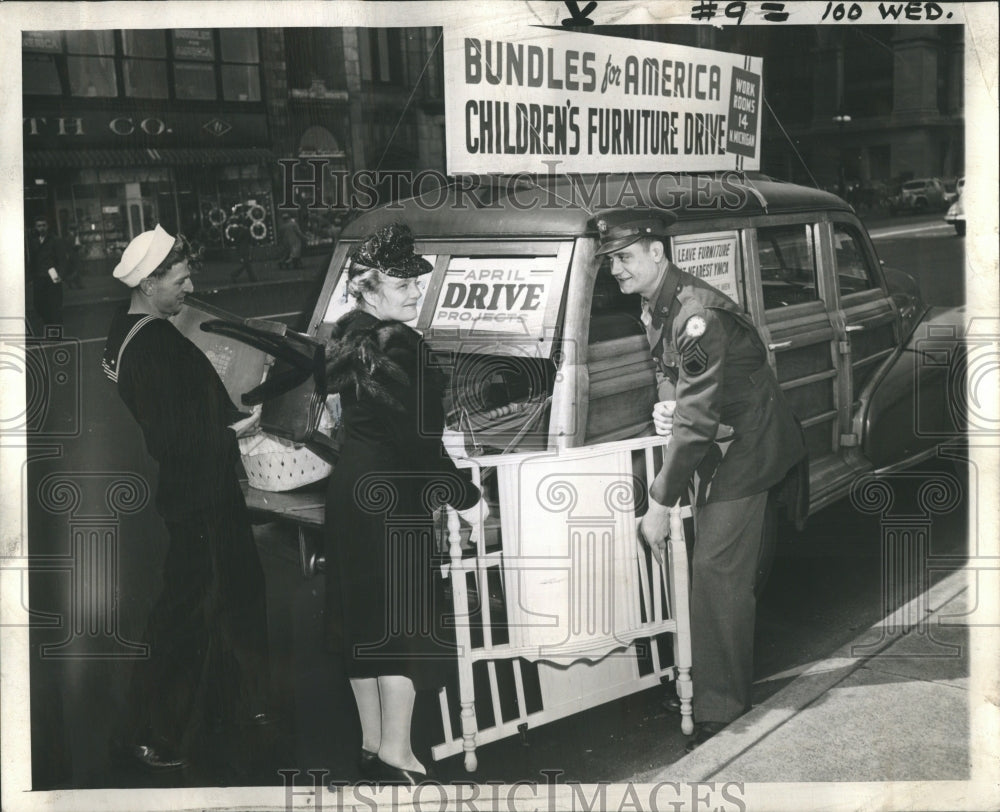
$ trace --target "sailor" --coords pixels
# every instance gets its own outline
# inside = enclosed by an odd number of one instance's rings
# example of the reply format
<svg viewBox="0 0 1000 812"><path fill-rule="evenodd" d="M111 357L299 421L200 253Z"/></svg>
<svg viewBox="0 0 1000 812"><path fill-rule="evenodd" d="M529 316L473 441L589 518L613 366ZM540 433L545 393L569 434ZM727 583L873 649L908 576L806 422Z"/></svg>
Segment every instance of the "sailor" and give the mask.
<svg viewBox="0 0 1000 812"><path fill-rule="evenodd" d="M266 723L267 654L265 582L237 473L237 433L251 429L255 419L240 415L208 358L168 320L182 309L185 297L192 290L185 243L158 227L135 237L125 250L113 276L132 290L131 302L113 317L103 357L103 369L143 433L148 452L160 467L155 506L165 523L170 543L162 569L163 589L149 615L145 639L150 648L149 658L137 662L127 699L129 716L120 743L125 753L150 770L183 769L204 725ZM140 537L124 543L145 543Z"/></svg>

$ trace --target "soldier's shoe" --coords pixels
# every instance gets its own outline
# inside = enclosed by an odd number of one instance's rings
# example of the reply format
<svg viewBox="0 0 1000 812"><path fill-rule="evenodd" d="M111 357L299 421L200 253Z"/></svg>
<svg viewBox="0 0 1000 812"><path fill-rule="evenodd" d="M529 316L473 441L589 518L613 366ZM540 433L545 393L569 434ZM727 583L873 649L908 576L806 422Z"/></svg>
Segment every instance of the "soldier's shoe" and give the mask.
<svg viewBox="0 0 1000 812"><path fill-rule="evenodd" d="M144 744L119 744L114 747L116 755L124 757L133 764L154 772L168 772L185 769L190 765L187 759L175 752L169 746L159 743L148 743Z"/></svg>
<svg viewBox="0 0 1000 812"><path fill-rule="evenodd" d="M703 743L707 741L725 728L728 723L714 722L706 722L698 724L693 736L689 739L685 747L685 752L690 753Z"/></svg>
<svg viewBox="0 0 1000 812"><path fill-rule="evenodd" d="M667 711L673 713L680 713L681 709L681 701L674 687L672 686L667 688L664 698L661 702L661 706Z"/></svg>

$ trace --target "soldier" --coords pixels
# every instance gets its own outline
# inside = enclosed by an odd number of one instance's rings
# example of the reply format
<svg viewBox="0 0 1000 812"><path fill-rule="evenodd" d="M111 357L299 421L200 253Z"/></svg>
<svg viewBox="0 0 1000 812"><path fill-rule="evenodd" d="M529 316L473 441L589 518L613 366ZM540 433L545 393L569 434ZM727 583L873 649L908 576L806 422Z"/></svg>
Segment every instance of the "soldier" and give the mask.
<svg viewBox="0 0 1000 812"><path fill-rule="evenodd" d="M693 659L695 736L687 743L688 753L751 708L755 590L768 490L777 485L805 454L801 431L768 364L768 354L752 322L732 300L703 281L679 269L668 257L667 229L675 219L669 212L646 209L618 209L599 214L595 219L601 242L597 255L611 258L611 271L623 293L642 296L642 318L662 382L653 420L659 434L672 434L664 453L663 463L649 489L649 507L640 524L641 535L659 560L669 533L668 511L690 487L695 527L690 603ZM721 425L733 427L723 437ZM673 404L663 402L668 393Z"/></svg>

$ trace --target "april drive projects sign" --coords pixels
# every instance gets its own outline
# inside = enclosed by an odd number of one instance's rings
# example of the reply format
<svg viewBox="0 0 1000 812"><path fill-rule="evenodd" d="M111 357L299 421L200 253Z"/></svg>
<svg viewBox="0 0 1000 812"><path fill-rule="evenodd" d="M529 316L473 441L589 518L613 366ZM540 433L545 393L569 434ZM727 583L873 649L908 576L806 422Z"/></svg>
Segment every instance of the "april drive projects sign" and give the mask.
<svg viewBox="0 0 1000 812"><path fill-rule="evenodd" d="M543 257L503 258L454 257L450 262L430 324L431 328L456 328L465 330L503 333L526 338L541 339L545 333L545 318L554 284L552 259Z"/></svg>
<svg viewBox="0 0 1000 812"><path fill-rule="evenodd" d="M477 36L445 29L445 58L448 172L452 174L538 172L628 172L742 170L760 169L761 59L698 48L540 29Z"/></svg>

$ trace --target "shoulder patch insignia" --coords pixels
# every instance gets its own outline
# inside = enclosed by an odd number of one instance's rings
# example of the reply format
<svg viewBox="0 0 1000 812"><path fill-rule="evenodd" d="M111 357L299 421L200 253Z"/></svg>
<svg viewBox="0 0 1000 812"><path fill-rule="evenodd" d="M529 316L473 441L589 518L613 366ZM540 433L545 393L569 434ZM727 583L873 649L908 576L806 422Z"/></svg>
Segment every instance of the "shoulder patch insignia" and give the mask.
<svg viewBox="0 0 1000 812"><path fill-rule="evenodd" d="M696 339L700 337L705 333L706 327L706 322L702 316L694 315L689 318L686 323L684 329L685 334L690 338Z"/></svg>

